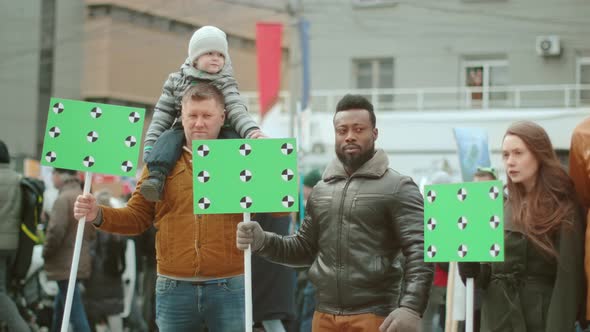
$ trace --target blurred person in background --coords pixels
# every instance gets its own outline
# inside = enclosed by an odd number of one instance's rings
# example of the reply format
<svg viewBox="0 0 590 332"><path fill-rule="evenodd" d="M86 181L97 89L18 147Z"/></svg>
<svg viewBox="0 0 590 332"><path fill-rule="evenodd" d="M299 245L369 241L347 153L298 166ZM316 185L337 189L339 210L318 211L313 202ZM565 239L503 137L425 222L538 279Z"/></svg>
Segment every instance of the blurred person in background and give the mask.
<svg viewBox="0 0 590 332"><path fill-rule="evenodd" d="M53 321L51 332L58 332L61 328L70 274L78 223L73 214L74 203L77 196L82 194L81 182L77 171L55 168L52 175L52 182L59 192L51 210L47 226L43 250L44 266L48 279L57 281L58 287L58 292L55 298ZM91 273L92 258L90 252L90 247L96 236L96 230L92 227L85 227L84 230L77 274L77 280L74 286L70 318L71 325L76 332L90 332L90 327L82 299L78 280L88 279Z"/></svg>
<svg viewBox="0 0 590 332"><path fill-rule="evenodd" d="M0 140L0 323L4 322L9 330L17 332L25 331L29 331L29 327L20 315L14 302L7 293L8 281L18 246L19 232L22 206L20 181L21 175L10 168L10 157L8 149L5 143Z"/></svg>
<svg viewBox="0 0 590 332"><path fill-rule="evenodd" d="M96 233L96 239L91 247L92 257L92 274L85 284L86 286L84 297L89 320L93 329L98 332L105 331L121 331L123 327L121 314L124 309L124 299L122 275L125 269L125 261L126 239L122 236L108 233L98 230ZM109 191L105 190L96 193L97 200L99 204L107 206L112 206L111 202L112 196Z"/></svg>

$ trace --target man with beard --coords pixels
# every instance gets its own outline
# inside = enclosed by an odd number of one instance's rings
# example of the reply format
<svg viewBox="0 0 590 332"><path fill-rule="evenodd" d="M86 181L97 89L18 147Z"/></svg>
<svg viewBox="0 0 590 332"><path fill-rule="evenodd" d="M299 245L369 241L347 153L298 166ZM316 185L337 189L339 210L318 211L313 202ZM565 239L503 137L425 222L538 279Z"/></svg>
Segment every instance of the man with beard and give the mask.
<svg viewBox="0 0 590 332"><path fill-rule="evenodd" d="M388 157L384 151L374 147L378 134L373 105L363 96L347 95L338 103L333 120L335 135L336 159L327 167L320 182L314 187L306 207L306 217L296 235L283 236L263 231L257 222L238 224L237 247L245 250L250 244L253 252L273 262L294 266L310 266L309 276L317 291L317 305L312 324L312 331L364 331L411 332L420 330L420 317L425 309L432 280L433 269L431 265L423 262L423 200L418 188L411 178L402 175L388 167ZM400 252L406 257L403 269L396 258Z"/></svg>

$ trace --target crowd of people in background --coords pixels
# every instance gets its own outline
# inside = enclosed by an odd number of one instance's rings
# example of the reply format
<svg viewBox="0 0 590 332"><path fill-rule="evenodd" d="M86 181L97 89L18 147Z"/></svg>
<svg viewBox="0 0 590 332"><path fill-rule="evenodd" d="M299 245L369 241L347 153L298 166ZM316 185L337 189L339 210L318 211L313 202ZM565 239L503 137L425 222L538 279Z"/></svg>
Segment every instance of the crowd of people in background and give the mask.
<svg viewBox="0 0 590 332"><path fill-rule="evenodd" d="M505 224L506 258L502 264L459 263L459 275L463 278L475 278L477 286L475 324L475 331L556 331L581 329L586 326L584 264L584 233L587 209L582 203L588 191L588 153L589 121L582 122L574 132L570 157L570 177L559 163L546 132L534 123L522 120L508 128L502 142L504 167L506 171ZM72 304L71 323L75 331L155 331L155 295L158 291L154 241L156 227L135 238L103 232L100 227L88 227L85 232L78 274L81 288L76 285ZM336 321L317 318L330 304L332 300L314 296L318 287L325 288L325 276L308 277L307 268L292 269L274 263L288 263L277 258L297 255L279 247L272 233L281 234L282 241L295 240L303 233L321 235L302 220L268 214L257 217L263 232L244 230L236 236L237 243L246 238L254 244L253 251L267 259L254 257L254 311L255 329L262 331L312 331L311 319L316 316L313 331L340 330ZM45 235L42 254L47 278L57 282L58 288L53 307L52 331L59 330L72 255L76 225L73 207L82 189L81 177L74 170L54 169L52 175L53 185L60 191L44 222ZM11 297L10 271L17 249L21 203L20 174L11 170L8 149L0 140L1 199L0 248L0 322L9 331L30 331L37 327L34 321L26 321L19 313L19 307ZM416 316L422 331L443 331L447 315L446 296L448 265L435 263L433 280L427 278L429 293L417 296L429 306L420 307ZM307 223L319 218L327 218L326 228L333 223L334 212L318 210L322 200L314 197L334 198L319 191L315 184L327 185L326 176L332 173L314 170L303 177ZM125 319L122 315L124 303L122 274L125 268L125 249L129 239L135 240L138 290L133 308ZM473 181L497 180L498 175L494 167L480 167L474 175ZM103 209L112 205L113 196L104 190L94 196ZM440 171L432 175L431 183L449 183L454 181L448 173ZM303 258L292 257L291 265L312 266L318 262L314 256ZM385 280L389 282L401 281L400 277L410 266L406 258L401 260L399 274ZM354 164L354 159L341 154L341 159L359 168L342 175L346 179L365 164ZM388 315L378 310L379 323L364 330L373 330L383 323ZM343 317L362 317L361 322L373 321L355 312L348 312ZM356 139L344 140L341 146L362 145ZM367 215L352 216L356 222L372 220ZM316 253L318 244L301 252ZM402 293L396 293L395 307L400 304ZM279 293L268 291L270 283L274 283L273 289L282 289ZM412 223L422 228L422 219ZM373 151L366 157L373 158L378 154ZM257 243L255 233L264 238ZM403 292L403 286L402 282L396 291ZM392 260L388 266L397 266ZM342 296L337 289L335 296Z"/></svg>
<svg viewBox="0 0 590 332"><path fill-rule="evenodd" d="M580 124L573 133L569 175L560 164L545 129L530 121L519 121L508 127L502 139L502 157L505 174L500 176L493 167L479 167L472 181L487 181L505 177L504 227L505 261L500 263L459 263L457 272L453 265L424 263L424 207L422 194L413 179L392 169L387 154L376 146L379 133L373 105L362 95L346 95L338 102L334 115L335 157L325 168L304 175L304 217L283 214L257 214L254 222L243 223L241 214L194 215L192 195L192 141L196 139L260 138L266 137L249 115L239 97L224 31L208 26L197 30L189 42L188 59L166 81L144 144L145 167L135 189L122 206L114 206L112 194L105 191L83 194L80 175L75 171L56 168L52 174L52 185L60 192L42 223L44 231L42 255L46 277L57 284L47 330L58 331L62 323L78 220L87 218L69 321L74 331L195 331L222 332L243 331L245 322L244 267L242 250L251 247L253 254L253 290L255 330L268 332L375 331L387 332L442 331L448 318L447 292L449 276L457 273L457 281L475 278L476 292L475 330L485 332L573 331L586 327L590 316L589 284L583 276L590 271L590 242L584 239L590 203L590 119ZM16 300L23 288L15 287L10 275L18 249L22 209L21 175L12 170L7 146L0 140L0 330L19 331L39 330L39 317L23 314L30 310L22 300ZM128 267L127 249L130 242L135 250L135 296L126 306L123 273ZM449 173L438 172L430 176L431 183L453 183Z"/></svg>

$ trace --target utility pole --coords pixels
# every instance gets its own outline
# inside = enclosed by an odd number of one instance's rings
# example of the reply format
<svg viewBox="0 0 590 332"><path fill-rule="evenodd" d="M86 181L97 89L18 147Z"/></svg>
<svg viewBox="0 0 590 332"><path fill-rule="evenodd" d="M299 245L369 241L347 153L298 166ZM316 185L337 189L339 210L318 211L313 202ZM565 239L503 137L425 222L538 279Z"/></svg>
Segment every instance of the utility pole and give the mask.
<svg viewBox="0 0 590 332"><path fill-rule="evenodd" d="M42 152L45 127L47 120L48 105L53 91L53 75L54 69L55 47L56 0L41 0L40 45L38 72L38 97L36 141L36 156L39 158Z"/></svg>
<svg viewBox="0 0 590 332"><path fill-rule="evenodd" d="M301 18L302 6L301 0L288 0L287 11L289 15L290 41L289 42L289 104L289 112L290 124L289 133L290 137L294 137L297 124L298 103L301 98L301 56L299 32L299 22Z"/></svg>

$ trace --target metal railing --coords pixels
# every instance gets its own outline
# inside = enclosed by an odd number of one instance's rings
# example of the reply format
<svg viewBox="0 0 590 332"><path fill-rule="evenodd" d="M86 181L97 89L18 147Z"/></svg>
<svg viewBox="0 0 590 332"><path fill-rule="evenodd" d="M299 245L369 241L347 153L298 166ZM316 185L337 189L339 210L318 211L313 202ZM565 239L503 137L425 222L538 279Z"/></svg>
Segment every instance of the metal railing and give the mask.
<svg viewBox="0 0 590 332"><path fill-rule="evenodd" d="M483 87L455 87L421 88L377 89L312 90L310 104L314 112L332 112L340 98L349 93L365 95L378 111L407 111L477 109L526 108L564 108L590 106L590 84L562 84L560 85L522 85ZM244 92L242 95L251 112L258 114L258 97L256 92ZM289 107L289 92L281 91L279 98L283 106L282 111L286 112Z"/></svg>

